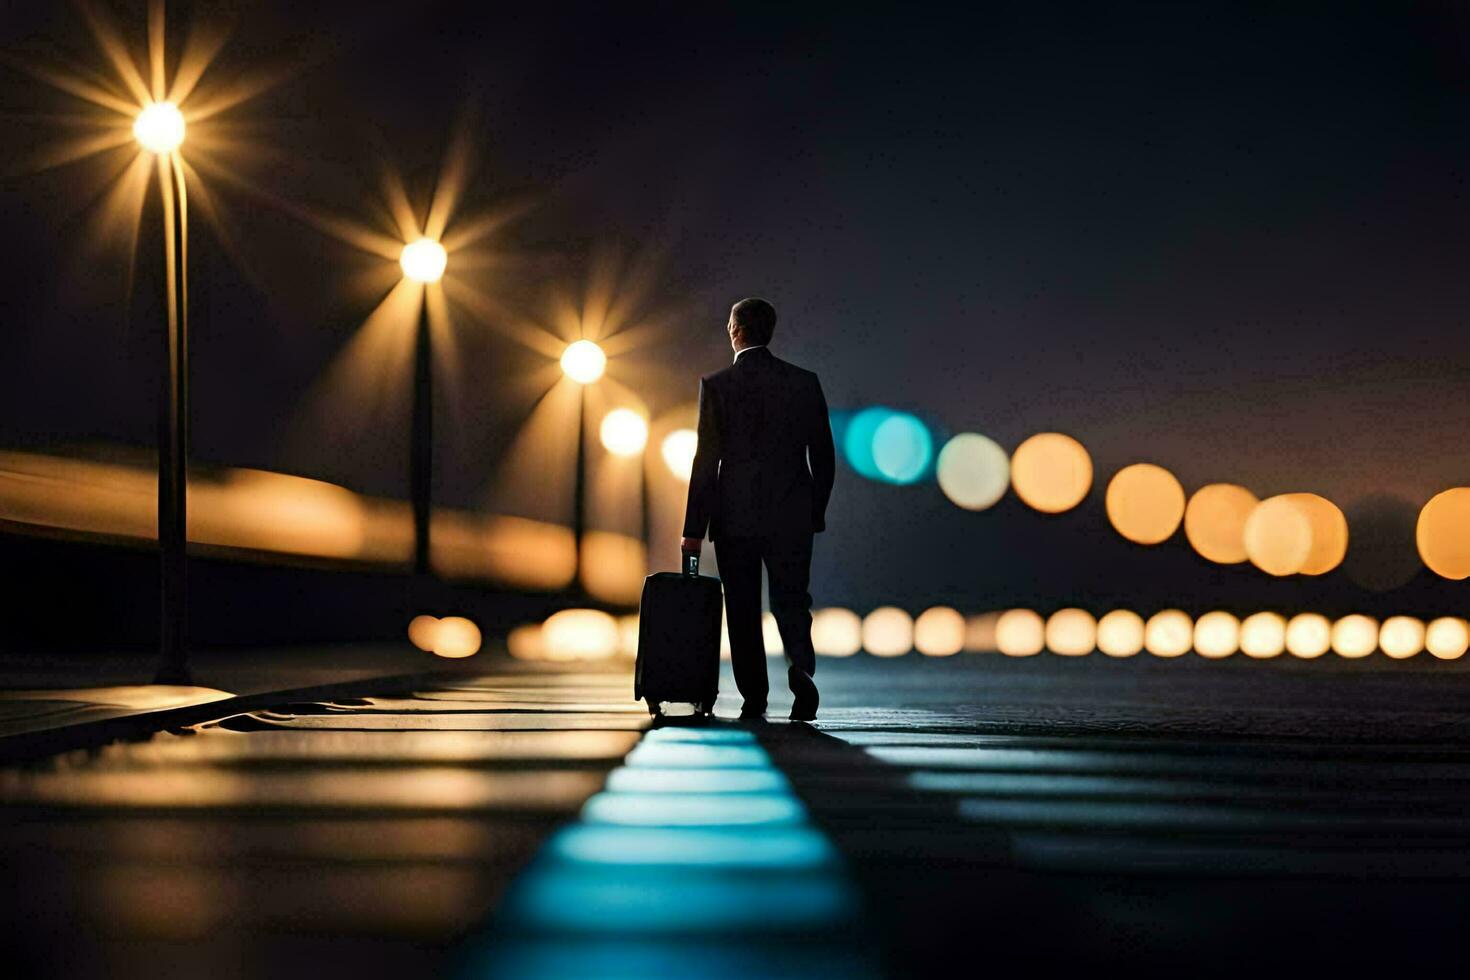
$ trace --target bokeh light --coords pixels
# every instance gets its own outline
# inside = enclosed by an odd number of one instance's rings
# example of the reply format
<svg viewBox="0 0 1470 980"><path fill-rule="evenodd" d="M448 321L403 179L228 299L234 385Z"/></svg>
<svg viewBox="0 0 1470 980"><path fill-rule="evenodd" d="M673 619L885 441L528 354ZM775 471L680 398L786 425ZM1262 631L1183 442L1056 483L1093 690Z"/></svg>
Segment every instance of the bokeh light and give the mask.
<svg viewBox="0 0 1470 980"><path fill-rule="evenodd" d="M182 113L174 103L166 101L148 103L137 115L132 130L134 137L148 151L155 154L169 154L177 150L183 143L186 133L186 124Z"/></svg>
<svg viewBox="0 0 1470 980"><path fill-rule="evenodd" d="M1271 575L1279 577L1298 573L1302 570L1311 554L1313 542L1312 524L1305 510L1287 494L1261 500L1252 511L1245 524L1244 535L1246 553L1252 564Z"/></svg>
<svg viewBox="0 0 1470 980"><path fill-rule="evenodd" d="M1039 654L1045 647L1045 622L1038 612L1027 609L1010 609L1001 614L996 623L996 642L998 650L1005 655L1018 657Z"/></svg>
<svg viewBox="0 0 1470 980"><path fill-rule="evenodd" d="M1332 650L1344 658L1356 659L1368 656L1377 649L1379 630L1379 623L1368 615L1352 614L1338 620L1332 625L1331 638Z"/></svg>
<svg viewBox="0 0 1470 980"><path fill-rule="evenodd" d="M913 620L907 612L896 607L886 606L875 609L864 618L862 626L862 636L863 648L871 655L881 657L895 657L907 654L913 647Z"/></svg>
<svg viewBox="0 0 1470 980"><path fill-rule="evenodd" d="M425 237L416 240L404 246L400 255L400 267L407 278L418 283L427 284L438 282L444 274L447 264L447 254L443 246L437 241Z"/></svg>
<svg viewBox="0 0 1470 980"><path fill-rule="evenodd" d="M618 624L613 616L600 610L573 608L559 611L548 617L543 624L542 641L547 660L592 660L610 658L619 647L620 640Z"/></svg>
<svg viewBox="0 0 1470 980"><path fill-rule="evenodd" d="M1439 493L1424 505L1419 515L1416 526L1416 541L1418 552L1425 565L1436 574L1451 580L1463 580L1470 576L1470 487L1456 487Z"/></svg>
<svg viewBox="0 0 1470 980"><path fill-rule="evenodd" d="M949 656L959 653L964 645L966 634L966 624L964 616L952 608L940 606L927 609L914 622L914 647L919 653L929 656Z"/></svg>
<svg viewBox="0 0 1470 980"><path fill-rule="evenodd" d="M1259 612L1247 617L1240 625L1240 649L1246 656L1258 659L1267 659L1280 656L1286 649L1287 620L1282 616L1273 612Z"/></svg>
<svg viewBox="0 0 1470 980"><path fill-rule="evenodd" d="M1017 494L1028 506L1045 513L1060 513L1077 506L1086 496L1091 486L1093 471L1091 458L1081 443L1069 436L1059 433L1051 432L1038 434L1026 439L1016 450L1011 459L1011 482Z"/></svg>
<svg viewBox="0 0 1470 980"><path fill-rule="evenodd" d="M1095 647L1097 624L1093 616L1085 610L1078 608L1065 608L1055 612L1047 619L1045 629L1045 647L1052 653L1064 656L1083 656L1091 653Z"/></svg>
<svg viewBox="0 0 1470 980"><path fill-rule="evenodd" d="M1010 481L1010 463L1006 452L995 442L985 436L973 433L961 433L950 439L939 453L936 469L937 481L942 491L951 502L964 509L978 511L991 507L1004 496Z"/></svg>
<svg viewBox="0 0 1470 980"><path fill-rule="evenodd" d="M439 618L429 615L418 615L411 620L408 627L408 636L411 642L419 649L425 652L432 652L434 644L434 637L439 624Z"/></svg>
<svg viewBox="0 0 1470 980"><path fill-rule="evenodd" d="M763 644L765 651L768 656L780 655L784 653L784 645L774 614L768 611L763 613L761 623Z"/></svg>
<svg viewBox="0 0 1470 980"><path fill-rule="evenodd" d="M1427 627L1425 641L1426 650L1433 656L1442 660L1453 660L1464 656L1470 646L1470 623L1456 617L1442 617L1434 620Z"/></svg>
<svg viewBox="0 0 1470 980"><path fill-rule="evenodd" d="M991 653L998 652L997 637L997 626L1000 615L997 611L968 616L966 620L966 631L964 651L974 653Z"/></svg>
<svg viewBox="0 0 1470 980"><path fill-rule="evenodd" d="M1104 654L1113 657L1127 657L1136 655L1143 650L1145 637L1145 622L1139 614L1129 610L1119 609L1108 612L1098 620L1096 641L1097 649Z"/></svg>
<svg viewBox="0 0 1470 980"><path fill-rule="evenodd" d="M473 655L479 651L482 641L481 631L475 623L467 618L458 616L443 617L433 631L433 643L432 652L437 656L448 659L462 659Z"/></svg>
<svg viewBox="0 0 1470 980"><path fill-rule="evenodd" d="M1258 502L1257 497L1243 486L1219 483L1202 486L1190 499L1184 515L1184 526L1187 539L1198 554L1210 561L1220 564L1237 564L1247 560L1244 533L1247 521Z"/></svg>
<svg viewBox="0 0 1470 980"><path fill-rule="evenodd" d="M1235 615L1222 611L1210 611L1199 617L1195 623L1193 644L1196 654L1211 659L1218 659L1230 656L1239 651L1241 624Z"/></svg>
<svg viewBox="0 0 1470 980"><path fill-rule="evenodd" d="M1168 658L1178 657L1188 652L1193 644L1193 623L1188 615L1181 610L1174 609L1157 612L1145 622L1144 646L1152 655Z"/></svg>
<svg viewBox="0 0 1470 980"><path fill-rule="evenodd" d="M680 480L688 481L691 477L694 458L697 450L698 436L694 429L682 428L669 433L663 440L661 446L661 456L670 473Z"/></svg>
<svg viewBox="0 0 1470 980"><path fill-rule="evenodd" d="M856 654L862 647L862 618L849 609L835 607L814 610L812 622L812 641L816 653L824 656L847 657Z"/></svg>
<svg viewBox="0 0 1470 980"><path fill-rule="evenodd" d="M879 427L895 414L891 409L879 406L873 406L859 411L848 421L842 437L842 451L849 465L861 475L873 480L885 479L874 460L873 441Z"/></svg>
<svg viewBox="0 0 1470 980"><path fill-rule="evenodd" d="M642 452L646 445L648 437L648 423L642 415L632 409L618 408L609 412L602 420L599 431L602 444L612 454L624 457L633 457Z"/></svg>
<svg viewBox="0 0 1470 980"><path fill-rule="evenodd" d="M1138 544L1151 545L1163 542L1174 534L1183 519L1186 503L1184 491L1177 478L1163 467L1148 463L1138 463L1123 468L1110 480L1105 497L1106 512L1114 528L1124 537Z"/></svg>
<svg viewBox="0 0 1470 980"><path fill-rule="evenodd" d="M1393 616L1384 620L1379 631L1378 646L1389 657L1395 659L1407 659L1420 653L1425 647L1426 627L1423 621L1409 616Z"/></svg>
<svg viewBox="0 0 1470 980"><path fill-rule="evenodd" d="M1307 518L1311 527L1312 541L1308 555L1299 573L1312 576L1321 575L1334 569L1342 562L1348 548L1348 526L1345 516L1337 506L1325 498L1312 493L1291 493L1283 496L1298 506Z"/></svg>
<svg viewBox="0 0 1470 980"><path fill-rule="evenodd" d="M872 438L872 456L875 467L883 478L890 482L901 485L913 484L928 472L933 456L933 441L928 429L917 417L906 413L894 413L877 425Z"/></svg>
<svg viewBox="0 0 1470 980"><path fill-rule="evenodd" d="M546 659L543 635L543 626L539 623L517 625L507 636L507 650L511 657L519 660L536 661Z"/></svg>
<svg viewBox="0 0 1470 980"><path fill-rule="evenodd" d="M602 349L593 341L584 339L568 344L560 359L560 364L566 376L575 382L584 385L594 383L602 377L606 368L607 358Z"/></svg>
<svg viewBox="0 0 1470 980"><path fill-rule="evenodd" d="M640 627L640 617L636 612L618 617L617 622L619 638L618 649L618 654L625 657L637 658Z"/></svg>
<svg viewBox="0 0 1470 980"><path fill-rule="evenodd" d="M1325 616L1313 613L1302 613L1294 616L1288 621L1285 635L1286 649L1291 655L1303 659L1313 659L1323 656L1332 646L1332 624Z"/></svg>

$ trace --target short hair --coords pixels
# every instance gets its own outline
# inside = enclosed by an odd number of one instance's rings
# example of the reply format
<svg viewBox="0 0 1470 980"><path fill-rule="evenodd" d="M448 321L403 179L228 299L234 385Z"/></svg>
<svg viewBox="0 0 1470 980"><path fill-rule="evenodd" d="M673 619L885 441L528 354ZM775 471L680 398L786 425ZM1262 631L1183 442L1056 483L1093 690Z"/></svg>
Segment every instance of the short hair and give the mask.
<svg viewBox="0 0 1470 980"><path fill-rule="evenodd" d="M764 299L756 298L746 298L738 302L732 307L731 316L753 346L767 345L772 338L777 320L777 314L773 305Z"/></svg>

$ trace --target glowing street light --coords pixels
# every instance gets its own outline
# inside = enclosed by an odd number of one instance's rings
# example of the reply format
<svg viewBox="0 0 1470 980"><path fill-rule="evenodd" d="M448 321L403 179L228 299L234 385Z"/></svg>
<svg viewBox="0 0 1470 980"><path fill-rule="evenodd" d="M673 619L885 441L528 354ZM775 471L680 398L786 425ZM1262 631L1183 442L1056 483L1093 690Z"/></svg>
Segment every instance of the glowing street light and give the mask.
<svg viewBox="0 0 1470 980"><path fill-rule="evenodd" d="M171 102L153 102L142 109L135 120L132 130L134 136L144 149L156 155L171 154L179 149L185 137L186 125L182 114L176 105Z"/></svg>
<svg viewBox="0 0 1470 980"><path fill-rule="evenodd" d="M600 379L605 372L607 360L605 353L595 342L583 339L570 344L563 353L560 362L563 372L573 381L584 386L594 383Z"/></svg>
<svg viewBox="0 0 1470 980"><path fill-rule="evenodd" d="M579 577L582 563L582 545L585 534L587 403L586 387L598 381L605 374L607 359L601 347L591 340L581 339L568 345L560 358L560 365L566 377L580 386L579 397L576 466L575 470L573 527Z"/></svg>
<svg viewBox="0 0 1470 980"><path fill-rule="evenodd" d="M159 435L158 526L161 590L160 666L156 680L161 683L188 683L185 627L187 595L187 461L188 453L187 202L185 172L177 153L184 140L186 127L182 114L173 102L161 101L145 105L134 120L133 135L141 147L156 157L163 206L167 329L165 333L165 403Z"/></svg>
<svg viewBox="0 0 1470 980"><path fill-rule="evenodd" d="M425 288L420 298L415 350L414 386L410 455L410 486L415 534L414 571L423 576L430 571L430 551L433 451L433 388L432 353L427 290L441 280L447 268L447 252L441 243L429 237L422 237L405 244L400 255L399 264L406 278Z"/></svg>
<svg viewBox="0 0 1470 980"><path fill-rule="evenodd" d="M406 277L411 280L425 285L438 282L444 274L447 264L447 254L444 248L439 242L429 238L421 238L404 246L400 258L400 265Z"/></svg>

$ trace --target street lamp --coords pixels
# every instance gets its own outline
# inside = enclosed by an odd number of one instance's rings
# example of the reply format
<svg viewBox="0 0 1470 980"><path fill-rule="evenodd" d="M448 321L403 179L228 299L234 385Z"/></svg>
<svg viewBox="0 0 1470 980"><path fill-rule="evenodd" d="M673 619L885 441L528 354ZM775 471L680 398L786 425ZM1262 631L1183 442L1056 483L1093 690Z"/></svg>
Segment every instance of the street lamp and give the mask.
<svg viewBox="0 0 1470 980"><path fill-rule="evenodd" d="M433 444L432 356L428 308L427 287L441 280L447 266L447 252L435 239L423 237L404 245L400 257L400 265L406 278L425 287L425 294L420 297L415 350L415 364L410 455L410 486L415 534L414 572L427 575L430 567L430 532Z"/></svg>
<svg viewBox="0 0 1470 980"><path fill-rule="evenodd" d="M166 309L164 396L160 414L158 465L158 536L160 552L160 664L156 678L157 683L189 684L186 644L187 587L186 569L187 521L188 395L187 320L187 199L184 169L177 155L185 136L186 124L176 104L162 100L145 105L135 118L132 131L137 142L157 159L164 222Z"/></svg>
<svg viewBox="0 0 1470 980"><path fill-rule="evenodd" d="M575 382L584 386L598 381L605 373L607 357L598 344L589 340L579 340L569 345L564 351L560 361L563 371Z"/></svg>
<svg viewBox="0 0 1470 980"><path fill-rule="evenodd" d="M137 141L148 151L155 154L168 154L177 150L184 140L186 125L181 112L175 104L166 101L151 103L141 110L135 120L132 131Z"/></svg>
<svg viewBox="0 0 1470 980"><path fill-rule="evenodd" d="M577 450L575 472L573 530L578 573L580 578L583 540L585 535L585 512L587 400L586 386L598 381L605 372L607 360L605 353L594 341L583 339L569 344L559 360L565 376L580 386L578 416Z"/></svg>

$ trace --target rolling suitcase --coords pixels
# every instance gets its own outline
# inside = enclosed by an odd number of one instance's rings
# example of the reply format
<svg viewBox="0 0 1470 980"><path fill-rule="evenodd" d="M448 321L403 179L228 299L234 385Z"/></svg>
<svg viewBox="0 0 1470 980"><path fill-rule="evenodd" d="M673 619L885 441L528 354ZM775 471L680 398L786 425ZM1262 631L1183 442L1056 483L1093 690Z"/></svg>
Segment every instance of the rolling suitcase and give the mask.
<svg viewBox="0 0 1470 980"><path fill-rule="evenodd" d="M718 690L722 593L719 579L698 574L698 555L684 555L684 573L658 573L646 577L640 603L638 644L634 686L634 698L646 700L651 715L658 716L664 702L692 703L701 714L712 714Z"/></svg>

